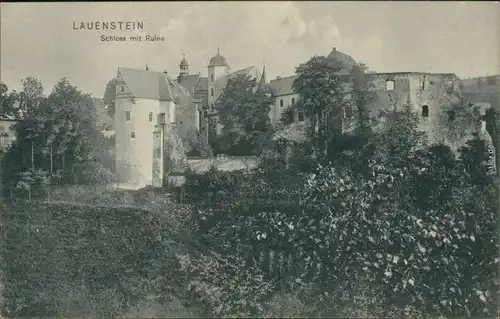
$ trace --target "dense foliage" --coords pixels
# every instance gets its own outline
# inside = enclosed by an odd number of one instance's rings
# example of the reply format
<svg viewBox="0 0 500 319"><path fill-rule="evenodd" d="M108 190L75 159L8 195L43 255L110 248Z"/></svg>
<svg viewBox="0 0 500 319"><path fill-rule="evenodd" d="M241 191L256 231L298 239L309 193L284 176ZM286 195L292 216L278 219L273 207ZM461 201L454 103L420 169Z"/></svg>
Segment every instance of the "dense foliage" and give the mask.
<svg viewBox="0 0 500 319"><path fill-rule="evenodd" d="M113 165L110 140L102 135L97 126L97 117L91 96L83 93L73 86L65 78L58 82L48 97L43 96L43 88L40 82L32 78L27 78L23 83L23 90L18 93L10 93L15 95L9 103L19 102L17 107L12 107L11 112L17 115L19 120L14 127L16 140L5 153L2 165L5 180L4 189L11 192L21 189L30 197L30 190L32 185L37 184L53 185L63 183L77 183L81 184L104 183L115 180L111 170ZM20 112L12 110L24 110L21 117Z"/></svg>
<svg viewBox="0 0 500 319"><path fill-rule="evenodd" d="M263 144L265 140L270 138L272 131L268 114L273 101L271 97L260 91L256 91L256 81L249 76L243 75L239 75L233 78L230 78L220 97L216 100L215 107L218 113L219 122L222 127L222 132L216 139L214 146L218 152L236 156L257 155L261 153Z"/></svg>
<svg viewBox="0 0 500 319"><path fill-rule="evenodd" d="M112 317L121 316L143 301L167 303L173 297L184 299L184 278L177 273L176 254L187 252L177 243L169 228L169 222L160 211L114 207L59 204L36 205L12 204L2 208L2 247L1 251L3 295L2 313L7 317L58 317L62 318L79 317ZM176 206L165 202L163 208L175 214Z"/></svg>

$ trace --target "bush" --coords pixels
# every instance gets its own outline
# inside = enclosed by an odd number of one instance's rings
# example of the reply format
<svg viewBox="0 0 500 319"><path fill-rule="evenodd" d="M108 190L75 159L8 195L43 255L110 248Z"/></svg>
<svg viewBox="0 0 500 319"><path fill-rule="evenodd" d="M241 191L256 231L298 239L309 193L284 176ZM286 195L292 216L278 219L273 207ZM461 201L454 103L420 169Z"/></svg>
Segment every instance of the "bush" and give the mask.
<svg viewBox="0 0 500 319"><path fill-rule="evenodd" d="M161 302L170 300L173 295L184 299L184 284L178 270L176 254L186 252L184 245L173 242L169 235L167 226L160 213L134 208L109 208L98 206L55 204L34 205L20 204L11 204L2 209L2 245L1 256L2 282L4 286L2 312L7 317L113 317L122 315L139 304L152 298Z"/></svg>

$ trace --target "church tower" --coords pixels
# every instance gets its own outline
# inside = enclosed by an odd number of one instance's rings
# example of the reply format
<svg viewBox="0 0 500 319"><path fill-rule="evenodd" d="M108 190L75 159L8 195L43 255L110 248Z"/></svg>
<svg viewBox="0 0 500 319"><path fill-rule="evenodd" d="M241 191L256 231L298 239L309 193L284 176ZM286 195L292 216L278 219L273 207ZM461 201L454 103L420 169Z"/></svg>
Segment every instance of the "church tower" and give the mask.
<svg viewBox="0 0 500 319"><path fill-rule="evenodd" d="M221 83L217 81L219 79L225 76L229 75L230 68L226 59L220 55L219 47L217 50L217 54L211 58L208 67L208 104L210 111L214 104L214 103L219 91L220 91L225 87L225 83Z"/></svg>
<svg viewBox="0 0 500 319"><path fill-rule="evenodd" d="M185 54L183 54L183 58L179 65L180 69L180 72L177 80L178 82L182 82L188 75L189 65L185 57Z"/></svg>

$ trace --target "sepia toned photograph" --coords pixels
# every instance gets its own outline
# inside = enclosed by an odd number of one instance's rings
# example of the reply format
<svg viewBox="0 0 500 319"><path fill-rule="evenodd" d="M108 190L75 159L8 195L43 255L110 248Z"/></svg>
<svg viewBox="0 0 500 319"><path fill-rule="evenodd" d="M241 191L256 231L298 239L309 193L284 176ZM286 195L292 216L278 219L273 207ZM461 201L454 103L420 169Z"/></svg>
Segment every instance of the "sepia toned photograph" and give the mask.
<svg viewBox="0 0 500 319"><path fill-rule="evenodd" d="M263 1L147 2L96 2L0 3L0 317L10 318L500 318L500 3L455 1Z"/></svg>

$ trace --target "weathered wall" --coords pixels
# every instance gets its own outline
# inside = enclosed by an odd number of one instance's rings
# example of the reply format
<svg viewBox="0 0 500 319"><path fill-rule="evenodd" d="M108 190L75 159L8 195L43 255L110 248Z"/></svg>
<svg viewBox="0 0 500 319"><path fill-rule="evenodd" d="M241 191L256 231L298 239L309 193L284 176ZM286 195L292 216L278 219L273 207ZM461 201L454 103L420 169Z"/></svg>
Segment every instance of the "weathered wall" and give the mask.
<svg viewBox="0 0 500 319"><path fill-rule="evenodd" d="M292 106L292 99L298 100L298 94L287 94L289 95L285 95L277 96L275 98L275 102L270 111L270 114L271 124L275 126L278 125L282 117L283 113L288 107ZM281 99L283 101L283 105L281 108Z"/></svg>

